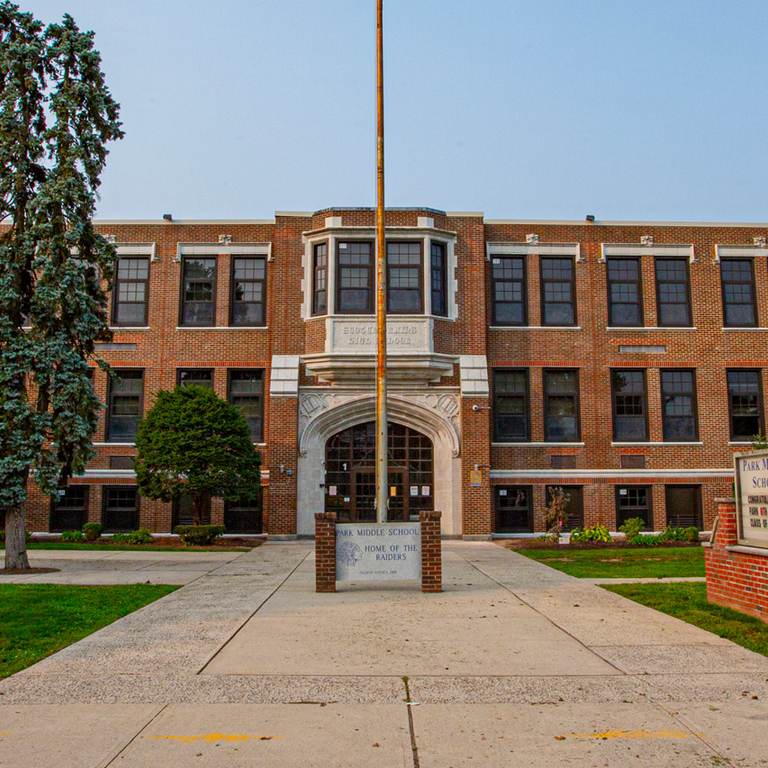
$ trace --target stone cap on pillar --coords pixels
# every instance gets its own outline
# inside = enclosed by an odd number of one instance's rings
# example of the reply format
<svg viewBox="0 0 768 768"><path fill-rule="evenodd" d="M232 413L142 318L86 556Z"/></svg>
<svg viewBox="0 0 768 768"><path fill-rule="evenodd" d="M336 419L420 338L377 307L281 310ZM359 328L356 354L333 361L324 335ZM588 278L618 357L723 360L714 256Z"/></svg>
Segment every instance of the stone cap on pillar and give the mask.
<svg viewBox="0 0 768 768"><path fill-rule="evenodd" d="M337 518L337 513L332 511L323 511L325 512L315 513L315 520L318 521L326 520L335 522Z"/></svg>
<svg viewBox="0 0 768 768"><path fill-rule="evenodd" d="M732 504L732 505L736 503L736 499L732 497L725 497L723 498L715 498L714 501L717 504Z"/></svg>
<svg viewBox="0 0 768 768"><path fill-rule="evenodd" d="M420 511L419 516L420 521L437 521L441 520L442 512L440 511L426 510L428 511Z"/></svg>

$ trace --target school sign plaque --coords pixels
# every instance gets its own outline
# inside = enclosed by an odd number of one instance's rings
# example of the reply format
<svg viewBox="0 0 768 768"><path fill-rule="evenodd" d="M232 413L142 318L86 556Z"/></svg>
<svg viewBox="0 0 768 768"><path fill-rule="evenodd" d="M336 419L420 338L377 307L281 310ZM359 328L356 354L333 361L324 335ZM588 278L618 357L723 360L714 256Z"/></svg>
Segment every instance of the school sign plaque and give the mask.
<svg viewBox="0 0 768 768"><path fill-rule="evenodd" d="M734 453L736 488L737 522L738 540L740 544L768 549L768 450L763 450L744 453Z"/></svg>
<svg viewBox="0 0 768 768"><path fill-rule="evenodd" d="M357 524L351 523L336 525L336 580L341 581L359 581L420 580L422 576L421 523L389 523L375 524L369 523Z"/></svg>

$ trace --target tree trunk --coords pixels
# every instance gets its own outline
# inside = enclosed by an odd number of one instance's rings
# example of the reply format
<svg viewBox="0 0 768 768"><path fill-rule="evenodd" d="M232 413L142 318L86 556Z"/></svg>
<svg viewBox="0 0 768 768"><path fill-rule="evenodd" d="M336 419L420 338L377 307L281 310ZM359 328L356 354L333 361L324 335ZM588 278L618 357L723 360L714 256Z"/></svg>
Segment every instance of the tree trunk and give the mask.
<svg viewBox="0 0 768 768"><path fill-rule="evenodd" d="M193 525L201 525L206 524L205 514L207 509L207 504L209 497L208 493L203 492L201 493L194 493L192 496L193 518Z"/></svg>
<svg viewBox="0 0 768 768"><path fill-rule="evenodd" d="M5 517L5 569L30 569L26 548L25 501L22 504L15 508L10 507L6 510Z"/></svg>

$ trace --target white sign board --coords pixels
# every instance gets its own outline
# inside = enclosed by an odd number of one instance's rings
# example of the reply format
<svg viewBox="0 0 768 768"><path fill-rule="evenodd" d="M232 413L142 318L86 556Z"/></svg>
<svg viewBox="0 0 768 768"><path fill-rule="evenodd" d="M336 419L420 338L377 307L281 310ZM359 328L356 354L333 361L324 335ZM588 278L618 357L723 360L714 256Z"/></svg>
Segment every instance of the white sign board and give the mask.
<svg viewBox="0 0 768 768"><path fill-rule="evenodd" d="M768 450L734 454L735 463L737 518L738 539L740 543L768 549Z"/></svg>
<svg viewBox="0 0 768 768"><path fill-rule="evenodd" d="M420 523L344 524L336 525L336 579L342 581L421 580L421 531Z"/></svg>

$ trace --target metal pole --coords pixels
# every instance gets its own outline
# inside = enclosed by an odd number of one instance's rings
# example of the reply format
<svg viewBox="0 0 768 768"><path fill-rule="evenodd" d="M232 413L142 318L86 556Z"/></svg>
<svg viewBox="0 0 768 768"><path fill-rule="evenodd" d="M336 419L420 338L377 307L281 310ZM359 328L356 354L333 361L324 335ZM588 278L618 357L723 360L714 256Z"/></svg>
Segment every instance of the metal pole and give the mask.
<svg viewBox="0 0 768 768"><path fill-rule="evenodd" d="M377 491L376 499L377 523L386 522L388 493L386 371L387 336L386 331L386 253L385 230L384 175L384 114L383 91L383 47L382 0L377 0L377 274L377 363L376 440L376 469Z"/></svg>

